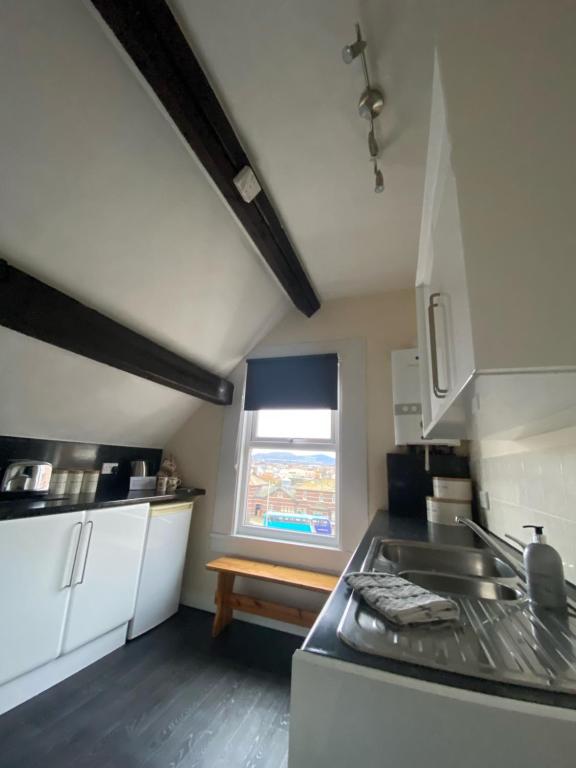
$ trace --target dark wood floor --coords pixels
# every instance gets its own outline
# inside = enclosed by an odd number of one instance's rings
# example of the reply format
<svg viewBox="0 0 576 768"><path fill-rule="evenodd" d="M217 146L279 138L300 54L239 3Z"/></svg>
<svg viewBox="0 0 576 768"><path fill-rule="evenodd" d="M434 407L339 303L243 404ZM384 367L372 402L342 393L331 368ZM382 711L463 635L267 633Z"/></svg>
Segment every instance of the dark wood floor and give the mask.
<svg viewBox="0 0 576 768"><path fill-rule="evenodd" d="M7 768L172 768L283 768L287 765L291 655L300 644L300 638L236 621L217 640L210 640L211 614L184 608L176 617L41 695L0 717L0 767Z"/></svg>

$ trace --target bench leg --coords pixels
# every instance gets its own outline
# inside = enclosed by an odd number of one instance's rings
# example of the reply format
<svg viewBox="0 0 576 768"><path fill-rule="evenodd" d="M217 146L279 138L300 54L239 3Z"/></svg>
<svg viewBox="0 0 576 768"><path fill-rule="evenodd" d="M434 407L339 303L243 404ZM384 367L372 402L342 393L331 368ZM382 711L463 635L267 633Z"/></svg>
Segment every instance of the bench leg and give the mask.
<svg viewBox="0 0 576 768"><path fill-rule="evenodd" d="M232 621L233 615L233 610L229 598L233 591L235 575L228 573L219 573L217 589L215 597L216 611L212 631L212 637L217 637L224 628Z"/></svg>

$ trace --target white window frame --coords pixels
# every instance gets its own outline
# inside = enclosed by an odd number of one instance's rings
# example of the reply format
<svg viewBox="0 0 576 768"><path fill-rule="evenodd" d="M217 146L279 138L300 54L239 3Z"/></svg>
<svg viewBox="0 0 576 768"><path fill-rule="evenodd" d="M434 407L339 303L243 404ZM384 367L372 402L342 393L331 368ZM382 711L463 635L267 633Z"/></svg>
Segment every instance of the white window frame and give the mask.
<svg viewBox="0 0 576 768"><path fill-rule="evenodd" d="M219 464L215 486L209 485L208 493L215 493L214 511L211 526L211 552L221 554L282 563L299 567L330 571L342 571L366 529L369 522L367 472L368 467L367 420L366 339L352 338L276 344L262 344L253 350L249 357L272 357L314 354L337 353L339 360L339 387L340 465L339 475L340 519L340 547L325 542L318 544L274 540L235 534L235 493L238 476L243 418L243 393L245 385L246 365L242 361L228 377L234 383L235 395L232 405L224 409Z"/></svg>
<svg viewBox="0 0 576 768"><path fill-rule="evenodd" d="M256 437L257 412L244 411L241 420L240 452L235 493L234 533L239 536L248 536L267 540L291 542L340 548L341 542L340 503L340 420L338 411L331 411L331 439L279 438L260 438ZM329 450L335 452L335 497L335 530L333 536L310 533L292 532L251 525L244 522L244 515L246 508L248 484L248 456L251 448L272 449L283 448L297 450L324 451Z"/></svg>

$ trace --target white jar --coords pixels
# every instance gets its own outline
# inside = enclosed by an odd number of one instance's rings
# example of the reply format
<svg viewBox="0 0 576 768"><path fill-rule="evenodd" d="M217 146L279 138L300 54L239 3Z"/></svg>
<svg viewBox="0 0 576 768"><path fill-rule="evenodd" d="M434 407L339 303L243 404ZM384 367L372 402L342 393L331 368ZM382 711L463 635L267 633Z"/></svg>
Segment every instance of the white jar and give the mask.
<svg viewBox="0 0 576 768"><path fill-rule="evenodd" d="M470 502L460 501L451 499L432 497L427 497L427 518L429 522L447 525L457 525L456 517L471 519L471 506Z"/></svg>
<svg viewBox="0 0 576 768"><path fill-rule="evenodd" d="M82 481L81 490L81 494L94 494L96 491L99 479L100 474L98 470L90 470L84 472Z"/></svg>
<svg viewBox="0 0 576 768"><path fill-rule="evenodd" d="M84 472L80 470L68 470L68 477L66 487L66 494L71 495L75 495L80 494L81 490Z"/></svg>
<svg viewBox="0 0 576 768"><path fill-rule="evenodd" d="M51 476L49 491L50 495L61 495L65 494L68 477L68 471L63 469L54 469Z"/></svg>
<svg viewBox="0 0 576 768"><path fill-rule="evenodd" d="M434 497L445 499L449 499L470 502L472 501L472 481L468 478L455 478L433 477L433 489Z"/></svg>

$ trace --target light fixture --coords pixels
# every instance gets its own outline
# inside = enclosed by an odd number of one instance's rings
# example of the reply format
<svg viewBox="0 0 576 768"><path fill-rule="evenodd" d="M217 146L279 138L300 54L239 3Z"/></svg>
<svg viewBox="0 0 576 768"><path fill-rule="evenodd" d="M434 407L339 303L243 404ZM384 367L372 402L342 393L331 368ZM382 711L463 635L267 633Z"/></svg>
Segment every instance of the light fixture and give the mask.
<svg viewBox="0 0 576 768"><path fill-rule="evenodd" d="M374 165L375 185L375 192L379 193L384 190L383 172L379 169L377 160L380 154L380 149L375 135L374 120L381 113L385 103L384 93L371 85L366 61L365 52L367 44L362 37L360 25L356 22L356 41L344 47L342 53L344 62L348 64L360 56L366 85L359 101L358 108L359 115L370 122L370 127L368 135L368 142L369 156Z"/></svg>
<svg viewBox="0 0 576 768"><path fill-rule="evenodd" d="M366 42L362 39L358 23L356 26L357 38L354 43L344 46L342 52L342 56L345 63L349 64L363 52L366 46Z"/></svg>
<svg viewBox="0 0 576 768"><path fill-rule="evenodd" d="M377 194L383 192L385 188L383 175L381 170L379 169L377 159L374 159L374 167L375 185L374 190Z"/></svg>

